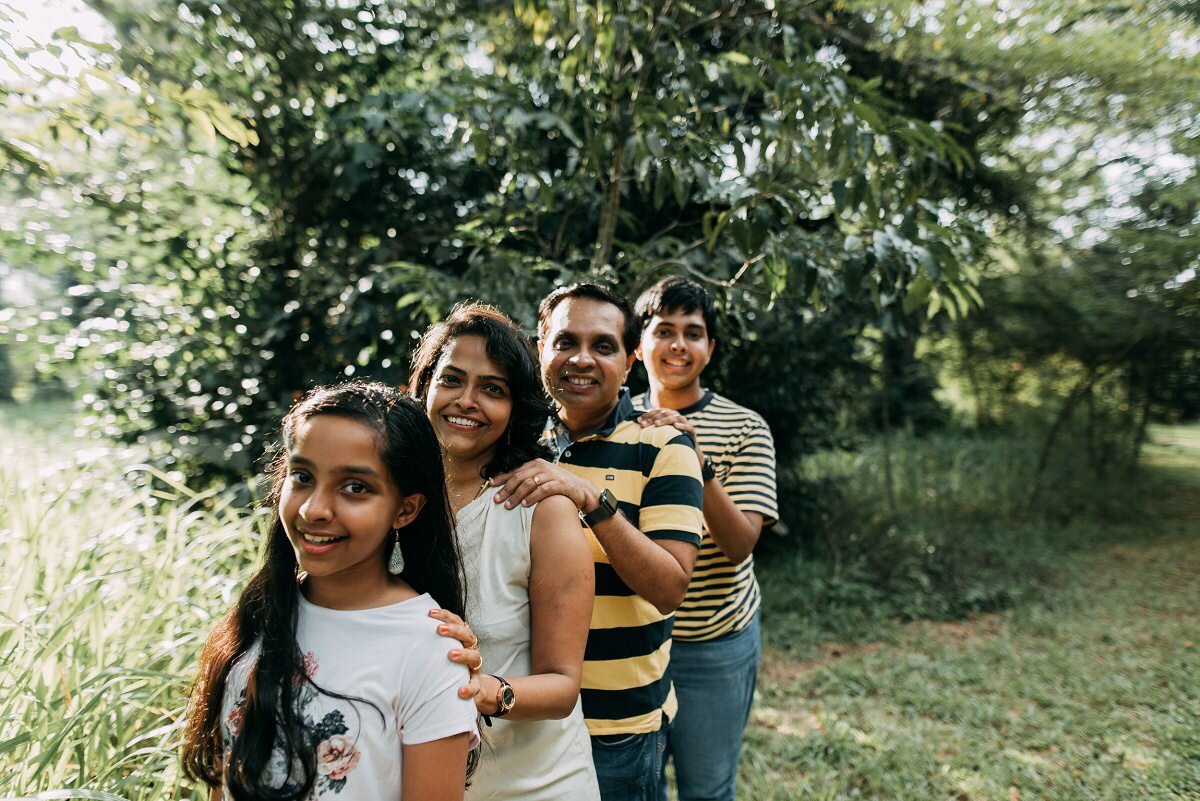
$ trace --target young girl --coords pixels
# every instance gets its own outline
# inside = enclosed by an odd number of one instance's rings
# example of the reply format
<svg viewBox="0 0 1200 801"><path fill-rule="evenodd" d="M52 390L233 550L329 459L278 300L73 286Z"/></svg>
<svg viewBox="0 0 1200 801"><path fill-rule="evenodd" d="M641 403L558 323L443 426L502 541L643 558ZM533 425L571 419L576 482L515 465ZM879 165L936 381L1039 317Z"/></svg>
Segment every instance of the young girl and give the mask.
<svg viewBox="0 0 1200 801"><path fill-rule="evenodd" d="M467 610L486 666L474 701L479 712L491 719L491 748L484 748L479 769L467 794L469 799L599 800L588 737L579 704L580 680L594 593L594 564L573 502L555 495L532 507L507 509L493 502L487 479L549 453L538 442L550 413L530 343L505 315L489 305L463 304L428 331L411 365L410 388L424 406L443 447L448 488L469 587Z"/></svg>
<svg viewBox="0 0 1200 801"><path fill-rule="evenodd" d="M185 771L231 799L410 799L446 801L463 798L469 748L475 737L476 706L457 692L468 671L449 662L431 613L440 606L462 615L464 607L459 558L450 524L438 443L420 405L382 384L353 382L310 391L285 417L282 427L283 450L274 465L275 482L271 499L278 512L269 530L264 565L250 580L234 608L217 626L206 645L191 702L183 754Z"/></svg>

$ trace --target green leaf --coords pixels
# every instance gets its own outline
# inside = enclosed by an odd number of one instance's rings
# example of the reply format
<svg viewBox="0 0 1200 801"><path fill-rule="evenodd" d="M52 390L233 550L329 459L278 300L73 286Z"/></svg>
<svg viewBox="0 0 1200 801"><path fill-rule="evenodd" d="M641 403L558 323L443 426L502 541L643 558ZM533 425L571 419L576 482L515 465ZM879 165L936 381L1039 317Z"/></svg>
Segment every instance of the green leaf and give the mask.
<svg viewBox="0 0 1200 801"><path fill-rule="evenodd" d="M402 309L407 308L423 301L426 297L425 293L417 291L410 291L399 298L396 303L396 309Z"/></svg>
<svg viewBox="0 0 1200 801"><path fill-rule="evenodd" d="M671 192L674 181L673 172L669 163L665 163L658 171L656 175L652 201L655 209L661 209L669 192Z"/></svg>
<svg viewBox="0 0 1200 801"><path fill-rule="evenodd" d="M906 315L912 313L918 308L925 304L929 297L934 285L931 281L923 277L918 277L910 283L903 298L902 307Z"/></svg>
<svg viewBox="0 0 1200 801"><path fill-rule="evenodd" d="M846 181L842 179L838 179L832 183L831 191L834 199L835 210L839 215L845 210L847 198L847 186Z"/></svg>
<svg viewBox="0 0 1200 801"><path fill-rule="evenodd" d="M685 207L689 198L689 191L691 187L690 176L682 171L675 171L674 179L672 186L676 202L681 209Z"/></svg>
<svg viewBox="0 0 1200 801"><path fill-rule="evenodd" d="M752 246L753 237L750 222L743 218L735 218L729 223L729 228L735 245L745 260L749 260L756 254Z"/></svg>
<svg viewBox="0 0 1200 801"><path fill-rule="evenodd" d="M185 107L184 112L201 138L206 149L210 150L216 147L217 135L215 126L209 116L199 109L189 107Z"/></svg>
<svg viewBox="0 0 1200 801"><path fill-rule="evenodd" d="M884 132L887 130L886 126L877 110L865 103L861 102L852 102L851 107L858 118L862 120L877 131Z"/></svg>
<svg viewBox="0 0 1200 801"><path fill-rule="evenodd" d="M934 292L931 296L927 311L927 319L933 319L940 310L942 305L942 298L939 292Z"/></svg>
<svg viewBox="0 0 1200 801"><path fill-rule="evenodd" d="M848 202L848 206L851 211L856 211L861 208L866 197L869 186L868 182L864 176L859 176L853 182L852 190Z"/></svg>

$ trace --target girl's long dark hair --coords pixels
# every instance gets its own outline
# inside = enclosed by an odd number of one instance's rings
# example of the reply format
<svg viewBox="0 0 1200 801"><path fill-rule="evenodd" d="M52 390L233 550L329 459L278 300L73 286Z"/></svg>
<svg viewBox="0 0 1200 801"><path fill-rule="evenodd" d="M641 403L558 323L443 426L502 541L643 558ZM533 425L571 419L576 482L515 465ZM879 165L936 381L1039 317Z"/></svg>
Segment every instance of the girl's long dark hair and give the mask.
<svg viewBox="0 0 1200 801"><path fill-rule="evenodd" d="M266 542L263 565L248 582L235 607L217 624L205 647L191 697L182 757L186 775L214 787L225 784L235 799L296 801L307 796L316 778L314 737L297 712L295 696L306 673L295 635L300 591L294 552L276 512ZM421 405L392 387L378 383L355 381L311 390L287 413L282 424L282 446L272 463L273 488L268 500L275 511L287 470L288 453L298 424L320 414L335 415L360 422L377 432L381 460L402 494L420 493L427 499L420 513L400 534L406 568L401 577L419 592L428 592L440 606L463 617L465 606L461 562L453 532L438 441ZM226 761L221 728L222 701L229 669L258 640L262 651L248 678L242 724ZM265 784L267 765L276 746L281 744L294 771L281 789ZM382 559L391 556L386 547Z"/></svg>
<svg viewBox="0 0 1200 801"><path fill-rule="evenodd" d="M481 479L504 473L536 458L552 458L552 453L540 440L553 409L543 387L539 372L537 356L530 341L510 318L494 306L476 302L466 302L456 305L447 317L429 328L412 358L408 389L419 402L425 403L434 371L445 350L455 339L465 336L479 336L484 340L487 357L503 370L508 380L512 407L508 430L497 442L494 457L481 471Z"/></svg>

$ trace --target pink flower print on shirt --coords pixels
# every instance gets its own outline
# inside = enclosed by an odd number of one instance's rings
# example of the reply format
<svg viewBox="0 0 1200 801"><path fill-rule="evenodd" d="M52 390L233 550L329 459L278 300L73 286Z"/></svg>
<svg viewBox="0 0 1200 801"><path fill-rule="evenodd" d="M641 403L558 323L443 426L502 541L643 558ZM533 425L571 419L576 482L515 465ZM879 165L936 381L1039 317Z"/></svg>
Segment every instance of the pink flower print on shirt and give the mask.
<svg viewBox="0 0 1200 801"><path fill-rule="evenodd" d="M330 781L339 781L344 780L347 774L355 768L360 758L360 753L352 739L342 735L334 735L319 744L316 749L317 763L317 770L320 775L328 777Z"/></svg>
<svg viewBox="0 0 1200 801"><path fill-rule="evenodd" d="M229 728L231 734L235 737L239 735L241 731L244 718L244 707L240 704L233 708L229 714L226 722Z"/></svg>
<svg viewBox="0 0 1200 801"><path fill-rule="evenodd" d="M302 659L302 673L298 672L294 677L294 686L298 686L303 683L305 677L310 680L314 679L319 669L319 661L315 654L311 650L304 653Z"/></svg>

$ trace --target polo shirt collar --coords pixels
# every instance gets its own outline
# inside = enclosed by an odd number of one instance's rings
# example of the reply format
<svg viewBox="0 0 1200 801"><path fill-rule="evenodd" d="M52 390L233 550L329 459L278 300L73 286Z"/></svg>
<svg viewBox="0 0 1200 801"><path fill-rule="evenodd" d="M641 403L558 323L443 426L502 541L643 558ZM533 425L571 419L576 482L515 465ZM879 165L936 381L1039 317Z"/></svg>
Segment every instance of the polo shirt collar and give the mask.
<svg viewBox="0 0 1200 801"><path fill-rule="evenodd" d="M611 435L619 424L640 414L634 405L628 388L622 387L619 391L617 403L600 429L580 439L580 441L605 438ZM560 453L574 441L569 432L556 415L549 420L548 432L557 446Z"/></svg>

